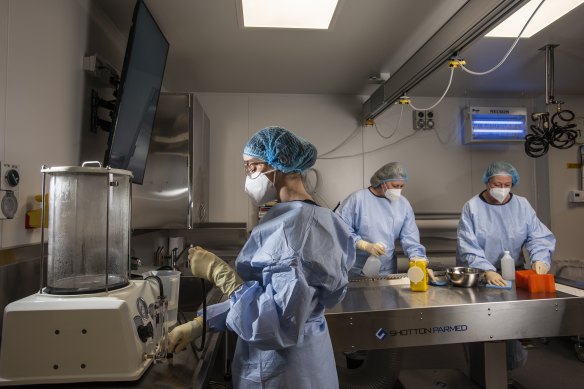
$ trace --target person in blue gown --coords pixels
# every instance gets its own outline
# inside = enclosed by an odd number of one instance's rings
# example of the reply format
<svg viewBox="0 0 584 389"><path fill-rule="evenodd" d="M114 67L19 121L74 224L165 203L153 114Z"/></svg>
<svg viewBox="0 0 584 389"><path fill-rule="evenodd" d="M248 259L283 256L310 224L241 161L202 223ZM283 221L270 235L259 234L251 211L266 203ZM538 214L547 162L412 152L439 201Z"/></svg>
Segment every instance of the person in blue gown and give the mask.
<svg viewBox="0 0 584 389"><path fill-rule="evenodd" d="M513 165L501 161L491 163L486 169L483 175L483 182L486 186L485 190L467 201L463 207L457 231L457 266L474 267L485 271L485 278L489 284L505 286L506 282L498 271L501 270L501 259L505 251L509 251L515 262L515 266L520 269L524 269L523 247L529 253L532 268L540 275L549 272L556 241L554 235L537 217L527 199L512 193L511 189L519 183L519 174ZM528 353L519 340L506 341L507 368L510 370L524 366L527 360Z"/></svg>
<svg viewBox="0 0 584 389"><path fill-rule="evenodd" d="M350 227L357 250L355 265L350 271L350 277L361 276L363 268L369 256L377 256L381 263L379 276L397 273L397 257L395 253L395 243L398 238L407 258L426 258L426 249L420 242L419 231L416 224L413 210L409 202L401 193L408 180L408 174L404 165L398 162L391 162L379 168L370 179L370 187L351 193L342 203L338 212L343 219Z"/></svg>
<svg viewBox="0 0 584 389"><path fill-rule="evenodd" d="M505 251L509 251L517 268L523 268L524 264L523 247L529 253L532 268L540 275L549 272L556 241L554 235L539 219L527 199L510 192L519 183L519 175L515 167L506 162L493 162L486 169L483 175L483 181L487 188L469 200L463 207L457 231L457 265L477 268L485 271L487 282L496 285L504 286L505 282L499 273L501 259Z"/></svg>
<svg viewBox="0 0 584 389"><path fill-rule="evenodd" d="M189 250L189 260L193 274L210 280L229 297L228 301L208 307L207 324L211 331L228 329L236 333L238 340L232 365L232 380L235 388L338 388L338 381L330 336L323 311L343 300L348 282L348 271L355 259L355 249L347 225L331 210L318 206L304 188L300 174L315 163L317 152L312 144L281 127L267 127L255 134L245 145L243 153L246 178L245 190L258 206L273 200L280 201L269 210L252 232L235 262L236 271L212 253L197 247ZM182 350L193 340L201 335L202 317L197 317L192 321L177 327L169 335L169 350L176 352Z"/></svg>

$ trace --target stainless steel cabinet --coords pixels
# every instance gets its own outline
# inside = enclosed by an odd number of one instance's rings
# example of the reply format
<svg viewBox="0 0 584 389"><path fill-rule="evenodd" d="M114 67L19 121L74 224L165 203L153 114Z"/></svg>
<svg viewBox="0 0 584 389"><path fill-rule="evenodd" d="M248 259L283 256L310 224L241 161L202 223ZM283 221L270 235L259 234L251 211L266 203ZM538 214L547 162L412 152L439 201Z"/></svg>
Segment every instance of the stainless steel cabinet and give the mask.
<svg viewBox="0 0 584 389"><path fill-rule="evenodd" d="M209 221L208 208L209 210L209 157L210 135L210 120L197 98L193 98L193 125L192 138L193 159L191 177L194 184L192 187L192 223L201 223Z"/></svg>
<svg viewBox="0 0 584 389"><path fill-rule="evenodd" d="M152 135L143 185L133 185L132 220L132 228L137 229L164 228L191 228L194 224L208 221L209 183L209 157L210 121L196 97L188 93L161 93L157 109Z"/></svg>

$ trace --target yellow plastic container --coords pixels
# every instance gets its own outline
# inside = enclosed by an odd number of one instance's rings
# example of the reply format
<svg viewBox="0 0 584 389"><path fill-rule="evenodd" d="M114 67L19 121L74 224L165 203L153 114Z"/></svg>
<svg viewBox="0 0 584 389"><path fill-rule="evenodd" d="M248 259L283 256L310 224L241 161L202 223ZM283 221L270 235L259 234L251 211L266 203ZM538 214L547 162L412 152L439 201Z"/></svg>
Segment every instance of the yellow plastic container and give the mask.
<svg viewBox="0 0 584 389"><path fill-rule="evenodd" d="M426 259L421 258L419 259L410 259L409 265L408 276L410 280L410 286L412 291L423 292L427 291L428 287L427 263Z"/></svg>

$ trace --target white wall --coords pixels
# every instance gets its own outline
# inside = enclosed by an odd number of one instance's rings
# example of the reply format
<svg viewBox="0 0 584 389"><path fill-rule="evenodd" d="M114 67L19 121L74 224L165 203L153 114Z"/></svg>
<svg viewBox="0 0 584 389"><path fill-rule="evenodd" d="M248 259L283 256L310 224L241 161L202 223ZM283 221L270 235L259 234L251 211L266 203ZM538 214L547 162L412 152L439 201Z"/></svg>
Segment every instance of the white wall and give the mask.
<svg viewBox="0 0 584 389"><path fill-rule="evenodd" d="M21 177L18 195L19 209L14 219L1 221L0 247L11 247L40 241L39 230L26 230L24 226L26 209L33 206L33 195L41 192L40 166L44 164L56 166L74 164L78 162L84 78L82 67L82 59L85 53L87 36L87 17L84 4L88 1L55 0L51 1L21 0L0 0L0 139L2 143L0 150L2 160L19 165Z"/></svg>
<svg viewBox="0 0 584 389"><path fill-rule="evenodd" d="M578 145L566 150L561 150L552 148L549 152L549 177L550 199L551 229L556 235L558 242L555 257L559 258L584 260L584 242L583 238L584 214L584 203L576 204L568 202L568 194L569 190L584 189L579 187L581 170L568 167L568 164L580 164L579 149ZM575 121L584 135L584 96L561 96L566 103L563 108L569 109L576 113L577 117Z"/></svg>
<svg viewBox="0 0 584 389"><path fill-rule="evenodd" d="M382 139L372 127L359 128L358 117L361 107L361 98L353 96L279 95L255 94L199 94L201 101L212 122L211 151L210 215L213 222L252 222L255 214L243 190L244 177L241 165L242 146L254 132L267 125L278 124L291 129L314 143L321 155L338 145L357 129L358 133L333 155L350 157L320 160L315 165L321 176L318 202L332 208L350 193L367 185L370 176L379 166L389 161L398 160L407 165L411 178L404 193L411 201L417 213L440 212L459 212L464 202L482 189L481 177L484 167L493 160L503 159L515 164L521 175L521 182L515 192L528 198L537 209L549 207L551 226L558 238L557 256L583 257L578 230L584 208L568 206L566 199L568 190L577 188L577 170L565 168L567 162L578 162L576 148L563 151L552 149L547 157L536 162L524 154L522 144L478 145L460 145L460 110L466 105L522 105L534 109L531 100L481 100L448 98L435 109L437 130L423 131L392 145L397 140L413 134L411 112L406 107L396 135L388 140ZM97 53L120 69L126 40L89 0L0 0L0 159L19 164L22 178L19 194L20 208L15 219L0 221L0 246L4 248L38 242L41 234L24 229L24 215L34 194L40 192L40 167L43 163L56 166L79 163L81 133L86 130L88 78L81 69L83 55ZM400 113L399 107L395 107L376 118L377 130L386 135L395 129ZM549 167L549 205L546 196L536 196L537 184L546 183L540 166ZM584 113L584 98L565 99L576 112ZM422 107L433 104L434 98L414 98L415 105Z"/></svg>
<svg viewBox="0 0 584 389"><path fill-rule="evenodd" d="M532 102L528 100L476 100L448 98L434 110L437 124L436 130L414 132L412 128L412 111L406 106L400 122L400 106L393 107L376 119L377 129L386 136L392 133L399 121L399 128L394 136L386 140L379 136L373 127L359 128L358 116L361 108L361 100L353 96L342 97L306 95L220 94L202 94L198 96L211 121L211 193L210 216L213 222L237 221L250 223L254 221L254 209L243 191L244 176L241 165L241 153L244 144L254 132L266 126L277 124L290 129L314 143L321 156L340 144L357 129L357 135L330 156L342 156L338 159L319 159L315 166L321 178L317 201L331 209L353 191L368 186L370 176L382 165L391 161L400 161L406 165L411 177L404 194L409 199L417 213L459 213L465 201L484 188L481 177L486 165L495 160L506 160L515 165L521 174L521 182L514 192L526 197L535 205L535 161L523 153L523 142L492 145L461 145L461 112L464 105L525 106L532 111ZM432 104L434 99L418 98L415 105L423 107Z"/></svg>
<svg viewBox="0 0 584 389"><path fill-rule="evenodd" d="M199 94L198 96L211 121L210 216L212 222L244 222L253 223L255 217L249 200L242 189L245 179L242 164L242 154L243 146L253 133L268 125L280 125L290 129L314 143L320 151L330 149L358 126L356 118L361 105L360 99L353 97L343 97L308 95L227 94ZM342 176L326 178L326 183L322 193L328 205L333 206L347 194L349 189L360 185L361 163L359 157L346 161L341 161L337 170ZM325 171L329 164L322 162ZM319 160L316 167L321 169Z"/></svg>

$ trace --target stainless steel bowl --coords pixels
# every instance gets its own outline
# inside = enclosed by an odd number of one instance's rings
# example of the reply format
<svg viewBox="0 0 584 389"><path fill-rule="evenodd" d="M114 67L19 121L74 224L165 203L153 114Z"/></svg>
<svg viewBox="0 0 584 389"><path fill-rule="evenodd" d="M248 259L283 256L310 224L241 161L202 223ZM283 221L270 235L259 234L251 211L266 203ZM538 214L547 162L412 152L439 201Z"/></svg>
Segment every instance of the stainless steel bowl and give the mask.
<svg viewBox="0 0 584 389"><path fill-rule="evenodd" d="M481 273L481 270L475 268L463 267L454 267L446 269L446 275L448 279L454 286L465 287L473 287L477 285L479 281Z"/></svg>

